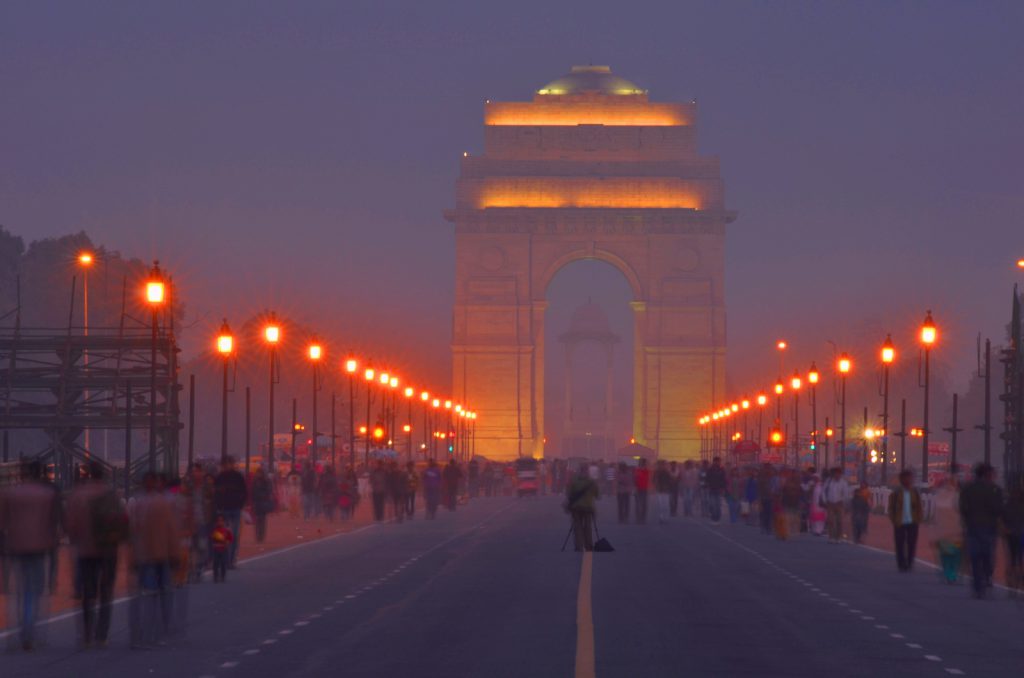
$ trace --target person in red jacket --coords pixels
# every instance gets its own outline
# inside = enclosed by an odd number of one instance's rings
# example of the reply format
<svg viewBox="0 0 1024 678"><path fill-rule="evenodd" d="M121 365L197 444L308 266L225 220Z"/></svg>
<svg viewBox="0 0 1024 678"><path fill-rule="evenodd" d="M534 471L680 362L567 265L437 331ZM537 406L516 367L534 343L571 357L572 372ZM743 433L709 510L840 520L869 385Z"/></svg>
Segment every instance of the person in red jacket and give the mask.
<svg viewBox="0 0 1024 678"><path fill-rule="evenodd" d="M639 464L634 473L634 482L636 502L636 522L639 524L646 522L648 495L651 480L650 473L646 460L641 458Z"/></svg>
<svg viewBox="0 0 1024 678"><path fill-rule="evenodd" d="M234 540L234 535L225 522L223 515L218 515L215 526L211 534L211 539L213 555L213 574L215 583L222 583L225 581L228 562L229 546Z"/></svg>

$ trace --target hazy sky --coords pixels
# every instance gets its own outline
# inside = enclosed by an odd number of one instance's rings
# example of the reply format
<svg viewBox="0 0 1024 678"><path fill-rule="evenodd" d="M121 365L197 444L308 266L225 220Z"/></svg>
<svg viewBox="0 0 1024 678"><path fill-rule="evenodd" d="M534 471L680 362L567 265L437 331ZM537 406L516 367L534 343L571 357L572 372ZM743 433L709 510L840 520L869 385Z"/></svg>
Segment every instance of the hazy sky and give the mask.
<svg viewBox="0 0 1024 678"><path fill-rule="evenodd" d="M707 2L625 3L475 2L7 2L0 5L0 223L28 239L86 229L96 241L134 256L161 258L183 286L199 330L212 332L223 315L239 320L262 307L275 307L344 337L409 345L434 378L447 379L453 281L453 236L440 211L453 205L458 155L481 148L483 99L522 100L576 63L602 63L647 88L654 100L699 100L700 150L721 158L728 205L740 213L728 236L727 275L731 381L775 376L772 346L778 335L790 338L801 363L831 358L826 338L868 354L857 342L889 329L904 344L930 306L944 331L943 361L952 362L955 380L965 381L978 330L998 337L1006 320L1024 213L1024 2L795 3Z"/></svg>

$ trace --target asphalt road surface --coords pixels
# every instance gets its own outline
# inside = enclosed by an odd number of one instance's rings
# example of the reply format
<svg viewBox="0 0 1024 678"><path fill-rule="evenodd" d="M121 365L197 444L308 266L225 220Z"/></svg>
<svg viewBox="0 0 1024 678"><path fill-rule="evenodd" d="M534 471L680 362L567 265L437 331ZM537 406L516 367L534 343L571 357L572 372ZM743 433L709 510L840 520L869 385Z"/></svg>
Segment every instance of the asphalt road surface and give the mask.
<svg viewBox="0 0 1024 678"><path fill-rule="evenodd" d="M62 618L46 626L46 645L31 654L12 652L0 655L0 677L167 676L177 678L260 676L562 677L719 676L1015 676L1024 673L1024 606L998 590L990 601L971 600L966 585L941 585L937 573L920 562L914 574L899 574L890 555L850 545L831 545L810 536L782 543L744 525L718 525L678 518L666 524L624 525L613 523L611 500L600 501L601 531L618 550L585 556L560 549L568 524L556 497L534 499L482 498L434 520L379 525L245 561L223 586L204 583L190 588L187 634L152 650L128 650L127 603L116 605L110 645L106 650L76 650L74 618Z"/></svg>

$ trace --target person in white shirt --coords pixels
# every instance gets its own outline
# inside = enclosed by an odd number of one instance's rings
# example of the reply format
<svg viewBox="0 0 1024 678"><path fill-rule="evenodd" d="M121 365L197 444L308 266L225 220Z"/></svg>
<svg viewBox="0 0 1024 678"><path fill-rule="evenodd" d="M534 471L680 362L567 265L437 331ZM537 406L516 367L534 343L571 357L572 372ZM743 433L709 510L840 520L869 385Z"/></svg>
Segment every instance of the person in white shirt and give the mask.
<svg viewBox="0 0 1024 678"><path fill-rule="evenodd" d="M851 491L849 485L842 474L842 470L838 467L831 469L828 479L824 483L821 494L822 500L825 506L828 537L829 543L836 544L840 543L842 535L843 516L847 502L851 499Z"/></svg>

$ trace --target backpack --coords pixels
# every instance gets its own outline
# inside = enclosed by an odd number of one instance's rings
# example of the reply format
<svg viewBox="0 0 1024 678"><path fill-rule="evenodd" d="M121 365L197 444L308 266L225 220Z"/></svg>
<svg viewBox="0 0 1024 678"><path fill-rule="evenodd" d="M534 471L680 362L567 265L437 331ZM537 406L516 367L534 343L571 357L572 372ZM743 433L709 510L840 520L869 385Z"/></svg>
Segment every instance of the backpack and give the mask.
<svg viewBox="0 0 1024 678"><path fill-rule="evenodd" d="M129 528L129 520L116 493L112 490L108 490L92 501L90 509L93 533L96 544L102 549L116 548L120 543L127 540Z"/></svg>

